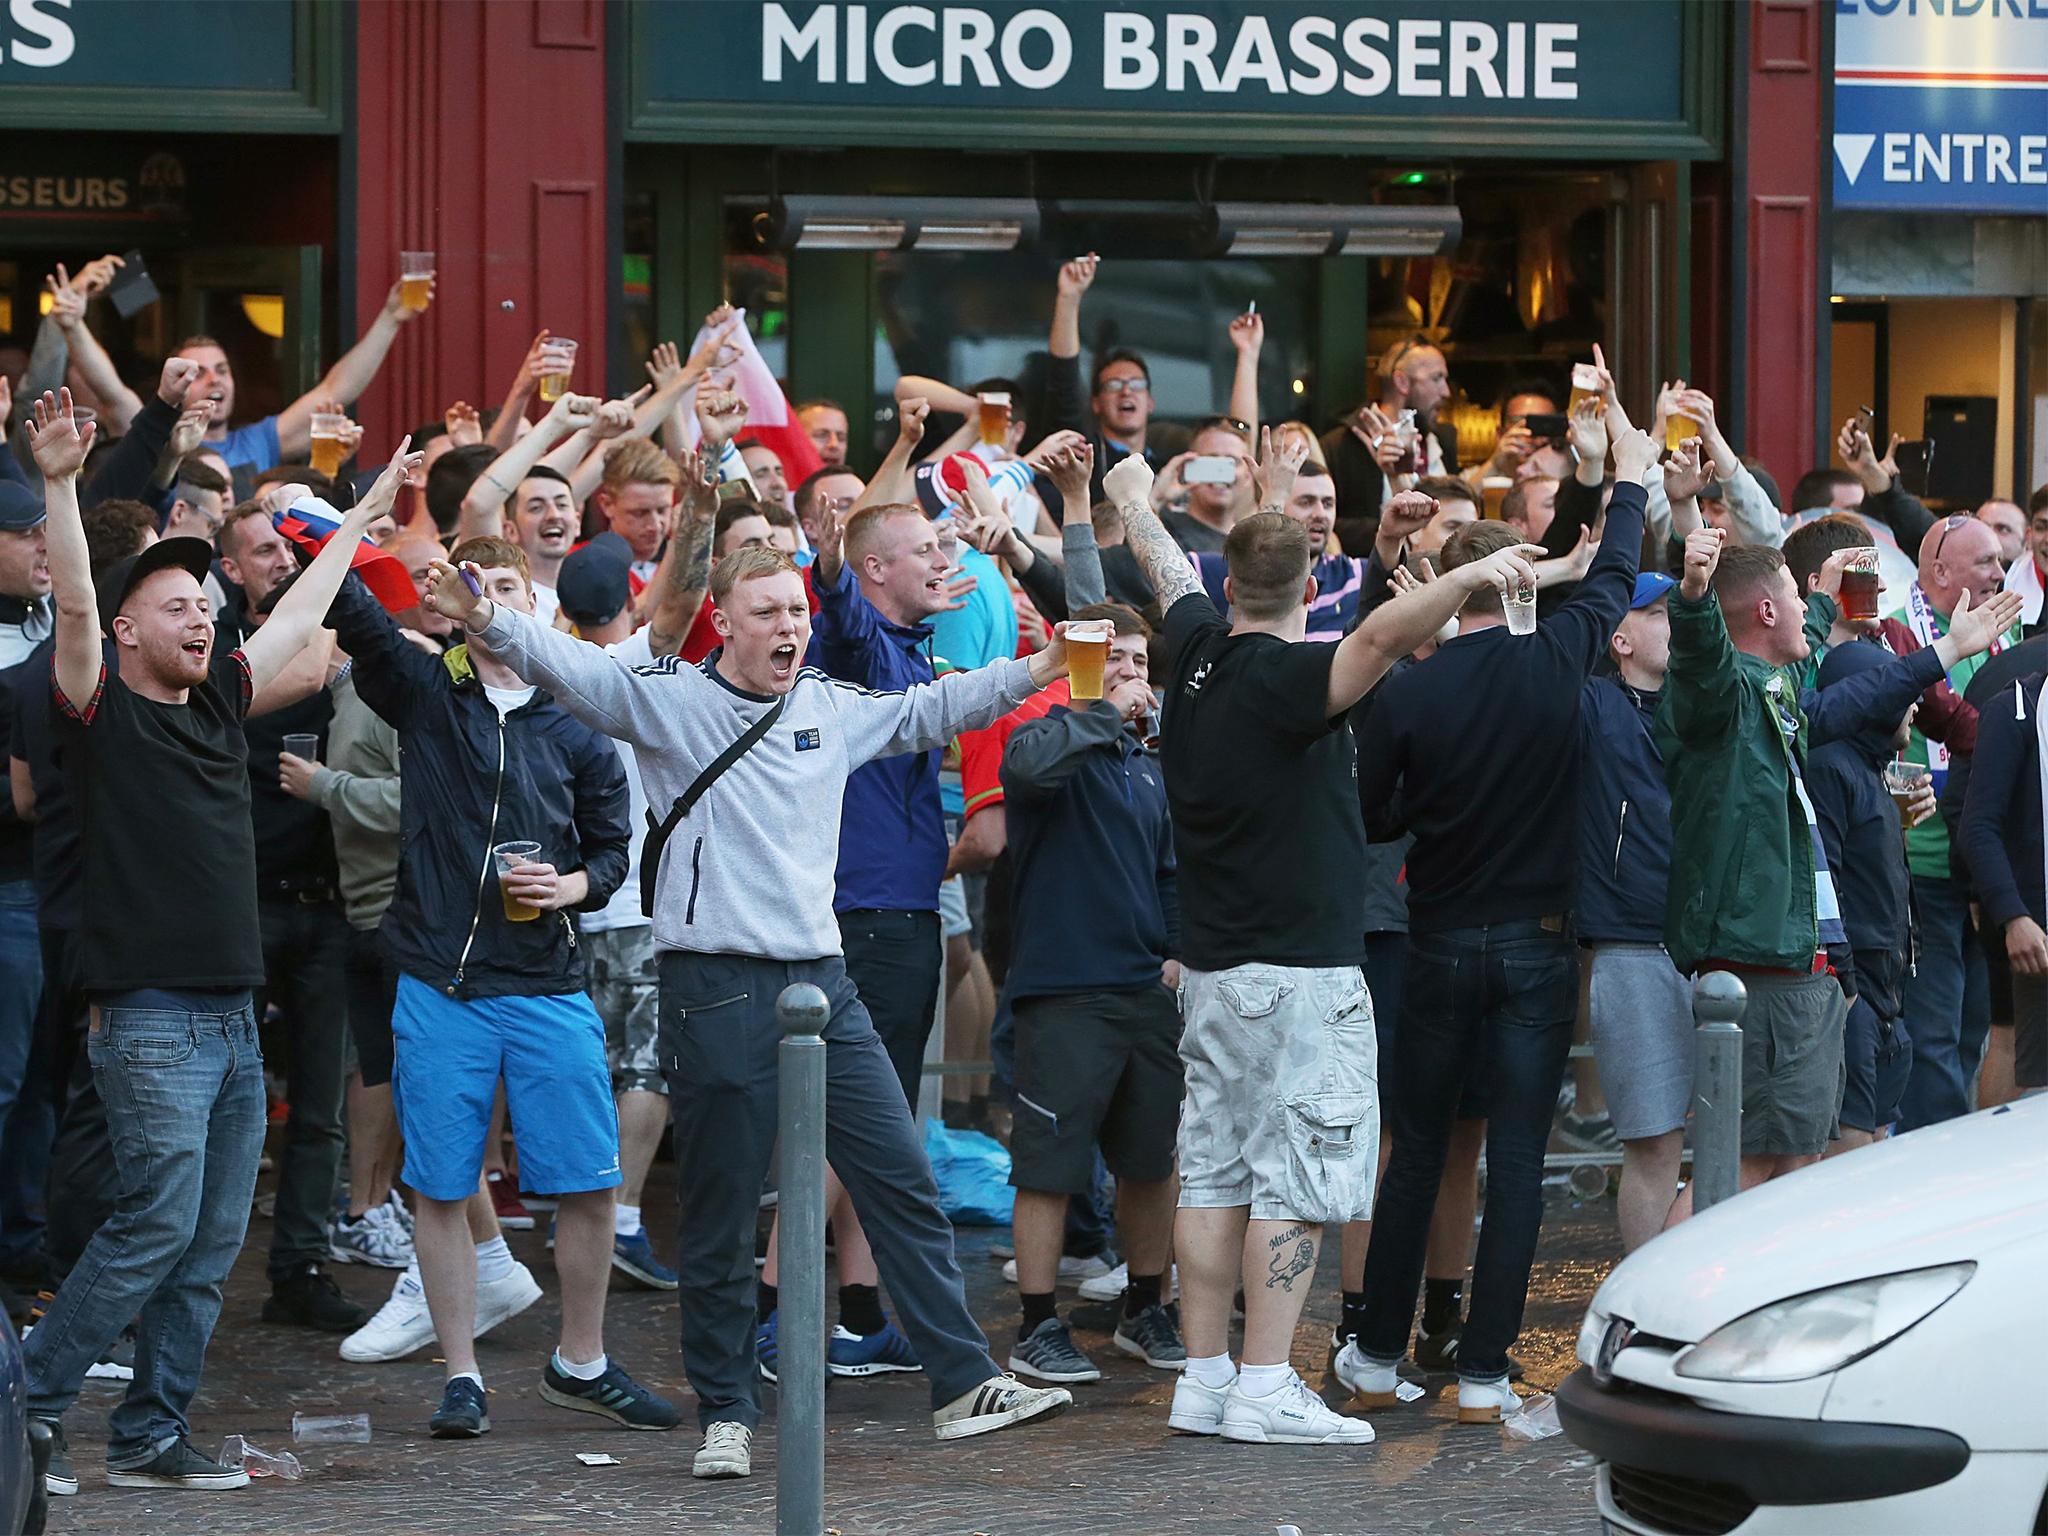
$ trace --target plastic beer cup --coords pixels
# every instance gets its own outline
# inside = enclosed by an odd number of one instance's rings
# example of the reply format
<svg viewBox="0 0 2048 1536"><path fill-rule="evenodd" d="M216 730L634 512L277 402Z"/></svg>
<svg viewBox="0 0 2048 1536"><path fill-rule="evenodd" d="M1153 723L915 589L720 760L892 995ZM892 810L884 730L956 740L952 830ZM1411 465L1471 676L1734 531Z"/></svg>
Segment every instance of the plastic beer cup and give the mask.
<svg viewBox="0 0 2048 1536"><path fill-rule="evenodd" d="M315 472L330 479L338 472L347 455L346 438L350 421L346 415L331 413L314 413L311 419L310 463Z"/></svg>
<svg viewBox="0 0 2048 1536"><path fill-rule="evenodd" d="M553 402L565 393L574 366L578 345L575 341L552 336L543 349L544 359L559 366L543 373L540 381L539 396L543 402Z"/></svg>
<svg viewBox="0 0 2048 1536"><path fill-rule="evenodd" d="M436 267L436 253L429 251L409 251L401 253L401 301L407 309L418 312L429 307Z"/></svg>
<svg viewBox="0 0 2048 1536"><path fill-rule="evenodd" d="M1071 697L1076 700L1094 700L1104 697L1104 673L1109 646L1114 636L1114 625L1108 619L1070 622L1065 631Z"/></svg>
<svg viewBox="0 0 2048 1536"><path fill-rule="evenodd" d="M491 851L498 870L504 916L509 923L531 921L539 917L539 909L517 900L505 884L505 877L517 866L535 861L541 850L540 844L532 841L511 841L494 846Z"/></svg>

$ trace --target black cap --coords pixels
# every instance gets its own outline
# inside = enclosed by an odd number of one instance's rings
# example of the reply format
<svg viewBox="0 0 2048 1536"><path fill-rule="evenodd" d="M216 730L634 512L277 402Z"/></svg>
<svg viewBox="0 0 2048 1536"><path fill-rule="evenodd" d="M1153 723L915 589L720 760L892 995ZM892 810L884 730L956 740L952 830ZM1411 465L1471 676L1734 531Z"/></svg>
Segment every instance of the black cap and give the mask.
<svg viewBox="0 0 2048 1536"><path fill-rule="evenodd" d="M94 576L102 634L112 635L114 621L128 597L139 584L157 571L170 568L183 568L203 583L211 567L215 549L207 541L194 537L176 537L159 540L136 555L112 562Z"/></svg>
<svg viewBox="0 0 2048 1536"><path fill-rule="evenodd" d="M0 479L0 530L23 531L40 525L47 517L44 500L19 482L9 479ZM0 444L0 451L6 451L5 446Z"/></svg>
<svg viewBox="0 0 2048 1536"><path fill-rule="evenodd" d="M625 608L630 599L631 548L619 534L608 531L598 535L571 553L563 562L557 576L556 593L561 610L578 626L592 627L610 622Z"/></svg>

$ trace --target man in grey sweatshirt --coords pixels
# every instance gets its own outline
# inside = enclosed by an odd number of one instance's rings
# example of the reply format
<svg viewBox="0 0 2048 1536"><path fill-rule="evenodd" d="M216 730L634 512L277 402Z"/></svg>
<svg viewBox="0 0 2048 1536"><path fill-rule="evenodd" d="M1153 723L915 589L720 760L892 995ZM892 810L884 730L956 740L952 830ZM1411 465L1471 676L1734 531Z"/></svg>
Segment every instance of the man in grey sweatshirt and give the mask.
<svg viewBox="0 0 2048 1536"><path fill-rule="evenodd" d="M673 657L629 668L592 646L470 594L459 574L438 564L431 600L483 647L586 723L635 747L649 803L661 815L767 711L779 710L771 727L677 822L659 863L652 912L660 975L660 1055L670 1088L680 1180L682 1352L705 1434L693 1469L698 1477L746 1476L759 1412L753 1355L752 1231L777 1125L776 998L788 984L811 981L829 997L826 1153L860 1209L883 1276L932 1383L938 1438L964 1438L1056 1412L1072 1403L1064 1389L1030 1389L1001 1374L967 1308L951 1235L897 1077L844 966L832 902L845 778L870 758L940 748L959 731L985 727L1066 671L1061 639L1028 660L1008 659L899 692L872 692L802 665L811 622L799 572L779 551L742 550L719 562L709 582L721 648L696 666Z"/></svg>

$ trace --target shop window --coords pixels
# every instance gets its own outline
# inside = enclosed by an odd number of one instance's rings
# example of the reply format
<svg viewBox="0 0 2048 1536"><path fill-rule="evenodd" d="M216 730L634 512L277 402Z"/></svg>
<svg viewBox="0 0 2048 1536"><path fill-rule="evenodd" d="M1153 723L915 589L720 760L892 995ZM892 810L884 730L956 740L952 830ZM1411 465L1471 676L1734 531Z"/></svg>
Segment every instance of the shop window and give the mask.
<svg viewBox="0 0 2048 1536"><path fill-rule="evenodd" d="M789 259L784 253L730 249L724 259L725 298L731 305L746 310L748 326L761 357L778 379L789 378Z"/></svg>
<svg viewBox="0 0 2048 1536"><path fill-rule="evenodd" d="M1254 302L1267 323L1259 377L1260 420L1272 423L1299 415L1314 384L1310 362L1315 320L1315 264L1299 260L1159 261L1105 259L1081 309L1083 370L1100 354L1117 347L1133 348L1146 359L1159 418L1183 427L1226 407L1237 358L1228 335L1229 322ZM1032 435L1039 435L1048 331L1055 294L1055 261L1044 253L922 253L915 251L877 255L876 397L886 401L900 374L933 376L963 387L990 376L1016 377L1024 387L1026 412L1036 411ZM894 426L878 422L876 452L884 451Z"/></svg>
<svg viewBox="0 0 2048 1536"><path fill-rule="evenodd" d="M650 190L630 191L625 199L621 285L621 323L624 352L615 369L628 391L638 387L639 364L647 358L658 339L673 339L679 347L687 348L689 337L659 338L655 335L654 280L658 258L654 195Z"/></svg>

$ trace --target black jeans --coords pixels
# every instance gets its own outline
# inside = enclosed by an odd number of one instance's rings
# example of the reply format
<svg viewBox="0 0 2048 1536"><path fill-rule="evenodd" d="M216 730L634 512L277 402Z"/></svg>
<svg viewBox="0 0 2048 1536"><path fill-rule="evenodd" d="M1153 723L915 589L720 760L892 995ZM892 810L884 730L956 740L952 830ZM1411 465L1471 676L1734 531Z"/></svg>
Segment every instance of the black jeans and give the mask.
<svg viewBox="0 0 2048 1536"><path fill-rule="evenodd" d="M284 1029L268 1059L284 1067L290 1111L280 1158L268 1274L273 1283L329 1256L328 1228L344 1142L348 929L337 900L302 901L288 895L264 893L259 906L267 986L256 1000L256 1018L261 1021L268 1001L277 1000L284 1014Z"/></svg>
<svg viewBox="0 0 2048 1536"><path fill-rule="evenodd" d="M860 909L838 914L846 967L902 1084L907 1103L915 1114L922 1080L925 1053L935 1019L943 962L937 911L918 912Z"/></svg>
<svg viewBox="0 0 2048 1536"><path fill-rule="evenodd" d="M1410 935L1405 967L1403 1009L1394 1041L1397 1096L1386 1103L1393 1130L1392 1157L1376 1203L1365 1275L1367 1313L1358 1344L1365 1357L1383 1365L1404 1356L1450 1133L1468 1071L1480 1073L1487 1111L1487 1198L1458 1360L1461 1378L1492 1381L1508 1373L1507 1352L1519 1333L1541 1221L1543 1160L1578 1002L1578 958L1570 923L1534 919Z"/></svg>

